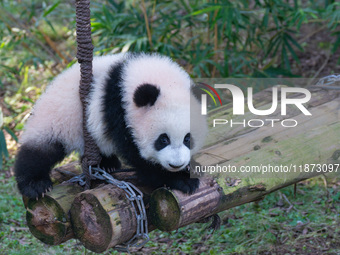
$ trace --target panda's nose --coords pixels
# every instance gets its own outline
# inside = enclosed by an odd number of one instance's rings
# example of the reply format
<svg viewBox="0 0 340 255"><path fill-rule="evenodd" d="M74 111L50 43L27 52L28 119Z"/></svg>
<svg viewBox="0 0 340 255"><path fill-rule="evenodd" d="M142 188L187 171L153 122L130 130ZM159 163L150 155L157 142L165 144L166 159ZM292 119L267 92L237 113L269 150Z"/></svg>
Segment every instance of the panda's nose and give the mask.
<svg viewBox="0 0 340 255"><path fill-rule="evenodd" d="M169 166L173 168L181 168L183 165L184 164L180 165L173 165L169 163Z"/></svg>

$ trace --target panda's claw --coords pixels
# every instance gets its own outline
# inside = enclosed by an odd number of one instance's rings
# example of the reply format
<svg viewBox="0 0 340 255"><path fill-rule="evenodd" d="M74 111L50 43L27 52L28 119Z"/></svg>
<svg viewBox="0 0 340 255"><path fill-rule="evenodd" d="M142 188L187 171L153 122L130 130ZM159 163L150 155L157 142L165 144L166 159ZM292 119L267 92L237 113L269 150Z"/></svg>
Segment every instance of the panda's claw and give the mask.
<svg viewBox="0 0 340 255"><path fill-rule="evenodd" d="M107 168L103 167L102 169L106 172L110 174L114 172L116 168Z"/></svg>
<svg viewBox="0 0 340 255"><path fill-rule="evenodd" d="M37 180L23 178L21 179L17 178L18 186L19 190L21 194L29 198L39 198L44 196L47 190L51 190L52 186L52 182L49 177L48 177Z"/></svg>
<svg viewBox="0 0 340 255"><path fill-rule="evenodd" d="M172 189L178 190L186 194L191 194L195 192L198 189L199 185L199 179L197 178L186 178L182 179L177 179L173 180L168 183L168 187Z"/></svg>

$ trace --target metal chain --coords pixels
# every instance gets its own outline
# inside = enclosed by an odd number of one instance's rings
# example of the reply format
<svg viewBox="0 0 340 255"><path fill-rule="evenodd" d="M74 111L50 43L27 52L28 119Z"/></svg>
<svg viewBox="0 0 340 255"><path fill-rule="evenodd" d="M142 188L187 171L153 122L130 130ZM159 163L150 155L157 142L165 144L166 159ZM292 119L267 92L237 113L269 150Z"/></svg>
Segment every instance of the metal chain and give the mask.
<svg viewBox="0 0 340 255"><path fill-rule="evenodd" d="M318 80L318 81L314 87L319 87L327 89L334 89L339 90L340 88L340 86L328 86L337 82L340 82L340 74L332 74L334 75L329 75L322 78Z"/></svg>
<svg viewBox="0 0 340 255"><path fill-rule="evenodd" d="M134 210L137 221L137 226L136 233L130 240L120 245L113 248L118 249L116 250L128 252L130 247L141 247L145 245L149 241L148 228L147 217L143 199L143 193L136 187L132 184L124 181L120 181L114 178L104 170L97 167L93 167L89 166L89 172L92 179L97 179L105 181L118 187L124 190L126 195L132 206ZM86 185L85 174L81 174L70 179L66 182L73 183L77 183L81 186Z"/></svg>

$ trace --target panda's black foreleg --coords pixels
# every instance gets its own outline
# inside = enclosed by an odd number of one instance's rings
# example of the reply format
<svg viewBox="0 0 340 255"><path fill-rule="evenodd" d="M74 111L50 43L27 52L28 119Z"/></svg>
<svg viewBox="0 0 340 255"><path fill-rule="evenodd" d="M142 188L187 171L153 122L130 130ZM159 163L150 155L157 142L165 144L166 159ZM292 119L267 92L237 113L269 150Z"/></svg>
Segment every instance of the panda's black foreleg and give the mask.
<svg viewBox="0 0 340 255"><path fill-rule="evenodd" d="M174 189L182 191L183 193L190 194L194 193L198 188L199 186L199 179L197 178L190 178L190 174L185 172L178 172L168 177L165 181L165 185L171 189Z"/></svg>
<svg viewBox="0 0 340 255"><path fill-rule="evenodd" d="M40 147L27 144L23 144L19 150L17 155L15 164L14 169L15 175L19 190L21 194L30 198L39 198L50 189L52 188L52 182L49 175L52 167L57 163L63 160L66 155L63 145L59 142L54 142L52 143L44 144Z"/></svg>
<svg viewBox="0 0 340 255"><path fill-rule="evenodd" d="M114 155L110 155L112 156L107 157L103 155L101 155L102 157L101 164L100 162L100 167L109 173L113 172L113 171L121 168L121 163L117 156L113 154Z"/></svg>
<svg viewBox="0 0 340 255"><path fill-rule="evenodd" d="M155 169L157 170L145 169L138 169L137 173L139 179L143 184L148 185L155 188L162 187L167 187L171 189L175 189L187 194L191 194L195 192L199 186L199 178L190 178L190 173L186 171L173 172L169 172L165 170Z"/></svg>

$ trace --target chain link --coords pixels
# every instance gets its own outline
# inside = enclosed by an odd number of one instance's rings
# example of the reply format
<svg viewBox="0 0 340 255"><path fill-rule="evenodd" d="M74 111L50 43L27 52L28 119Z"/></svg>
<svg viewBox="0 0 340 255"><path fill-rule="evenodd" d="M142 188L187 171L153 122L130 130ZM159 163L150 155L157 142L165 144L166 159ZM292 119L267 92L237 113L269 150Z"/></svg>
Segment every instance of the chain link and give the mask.
<svg viewBox="0 0 340 255"><path fill-rule="evenodd" d="M122 244L115 247L114 248L121 251L129 252L129 247L141 247L145 245L149 241L148 230L147 217L144 203L143 198L143 193L136 187L132 184L124 181L120 181L114 178L104 170L97 167L93 167L89 166L89 172L92 179L97 179L105 181L118 187L124 190L127 198L131 203L134 210L137 222L136 234L128 241ZM81 186L84 186L86 183L84 174L81 174L70 179L66 182L73 183L77 183Z"/></svg>
<svg viewBox="0 0 340 255"><path fill-rule="evenodd" d="M329 75L322 78L318 80L318 81L315 86L317 87L321 87L327 89L340 89L340 86L328 86L337 82L340 82L340 74L332 74L334 75Z"/></svg>

